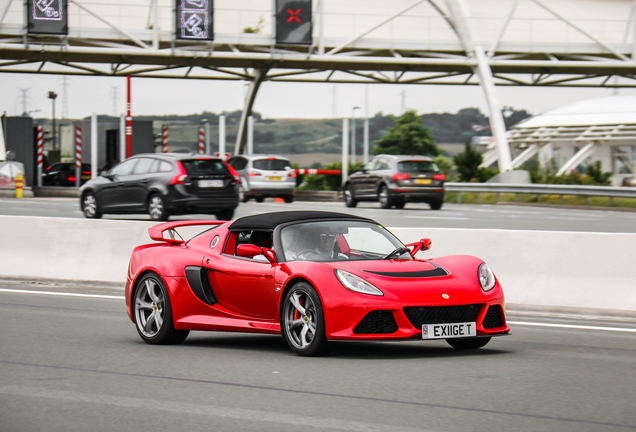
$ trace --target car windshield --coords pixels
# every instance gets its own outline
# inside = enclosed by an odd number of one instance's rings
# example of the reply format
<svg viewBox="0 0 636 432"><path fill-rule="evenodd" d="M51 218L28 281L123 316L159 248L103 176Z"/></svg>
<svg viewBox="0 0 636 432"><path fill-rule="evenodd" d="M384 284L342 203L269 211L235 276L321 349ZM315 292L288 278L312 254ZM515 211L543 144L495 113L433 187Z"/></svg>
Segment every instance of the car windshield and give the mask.
<svg viewBox="0 0 636 432"><path fill-rule="evenodd" d="M439 168L435 163L431 161L419 160L409 160L407 161L402 161L398 163L398 167L399 171L404 172L439 172Z"/></svg>
<svg viewBox="0 0 636 432"><path fill-rule="evenodd" d="M182 160L181 162L186 171L189 176L200 176L218 174L227 174L229 172L225 165L221 160L213 159L195 159L191 160Z"/></svg>
<svg viewBox="0 0 636 432"><path fill-rule="evenodd" d="M288 160L278 159L258 159L253 161L253 168L255 169L272 171L279 170L284 170L292 166Z"/></svg>
<svg viewBox="0 0 636 432"><path fill-rule="evenodd" d="M320 262L331 261L376 260L382 259L403 245L396 237L383 227L374 223L355 221L325 221L294 224L283 228L280 235L283 252L286 261L295 261L299 260ZM404 252L394 257L402 259L412 259L408 252Z"/></svg>

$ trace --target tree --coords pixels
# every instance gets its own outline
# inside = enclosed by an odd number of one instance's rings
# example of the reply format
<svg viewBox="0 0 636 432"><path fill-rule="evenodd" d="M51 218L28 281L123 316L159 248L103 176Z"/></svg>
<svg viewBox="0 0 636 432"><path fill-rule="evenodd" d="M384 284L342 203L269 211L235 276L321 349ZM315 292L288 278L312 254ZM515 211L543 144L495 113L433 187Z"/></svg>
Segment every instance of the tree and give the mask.
<svg viewBox="0 0 636 432"><path fill-rule="evenodd" d="M388 127L388 134L376 141L373 151L375 155L382 154L426 155L427 156L435 157L441 153L434 141L432 137L430 129L421 126L422 120L413 110L405 112L400 118L394 118L395 127Z"/></svg>
<svg viewBox="0 0 636 432"><path fill-rule="evenodd" d="M453 160L459 172L460 181L465 182L469 182L478 176L479 166L482 162L483 158L481 154L475 150L468 141L465 145L465 151L454 156Z"/></svg>

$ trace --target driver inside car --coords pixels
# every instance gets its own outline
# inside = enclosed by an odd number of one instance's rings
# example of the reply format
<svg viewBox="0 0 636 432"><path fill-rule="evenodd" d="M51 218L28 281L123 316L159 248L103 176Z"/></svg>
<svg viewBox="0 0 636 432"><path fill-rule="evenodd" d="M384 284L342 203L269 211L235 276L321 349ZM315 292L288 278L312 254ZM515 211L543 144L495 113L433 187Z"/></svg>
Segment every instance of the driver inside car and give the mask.
<svg viewBox="0 0 636 432"><path fill-rule="evenodd" d="M349 259L346 255L339 253L339 248L336 248L337 236L329 227L324 226L317 229L307 230L300 235L305 237L304 247L289 258L292 260L310 260L325 261L341 259Z"/></svg>

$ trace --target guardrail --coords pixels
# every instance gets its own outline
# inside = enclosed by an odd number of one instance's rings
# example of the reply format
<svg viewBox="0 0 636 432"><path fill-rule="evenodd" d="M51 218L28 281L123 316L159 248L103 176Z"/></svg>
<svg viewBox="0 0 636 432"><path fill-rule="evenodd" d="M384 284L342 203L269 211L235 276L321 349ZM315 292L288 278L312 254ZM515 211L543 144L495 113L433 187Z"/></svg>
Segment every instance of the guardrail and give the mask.
<svg viewBox="0 0 636 432"><path fill-rule="evenodd" d="M609 197L611 205L614 197L629 198L636 198L636 187L589 186L585 185L536 184L515 184L493 183L469 183L447 182L444 189L448 192L459 192L457 202L461 204L461 192L471 192L477 194L477 203L481 202L480 193L495 193L497 202L500 202L500 193L512 193L516 194L516 200L519 200L521 194L536 194L539 201L543 195L558 195L563 201L563 196L570 195L584 196L587 204L587 198L591 196L598 197Z"/></svg>

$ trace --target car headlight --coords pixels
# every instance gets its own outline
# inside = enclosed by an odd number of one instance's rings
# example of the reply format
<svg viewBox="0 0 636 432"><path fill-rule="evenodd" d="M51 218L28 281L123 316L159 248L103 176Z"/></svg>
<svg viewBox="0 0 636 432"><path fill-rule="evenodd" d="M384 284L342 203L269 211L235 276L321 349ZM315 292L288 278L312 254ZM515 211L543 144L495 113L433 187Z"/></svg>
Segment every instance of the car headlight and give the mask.
<svg viewBox="0 0 636 432"><path fill-rule="evenodd" d="M478 278L483 291L488 292L494 287L496 282L494 274L491 270L486 263L482 263L478 269Z"/></svg>
<svg viewBox="0 0 636 432"><path fill-rule="evenodd" d="M338 279L344 287L352 291L364 294L379 296L383 296L383 292L373 285L363 279L348 272L336 268L335 273Z"/></svg>

